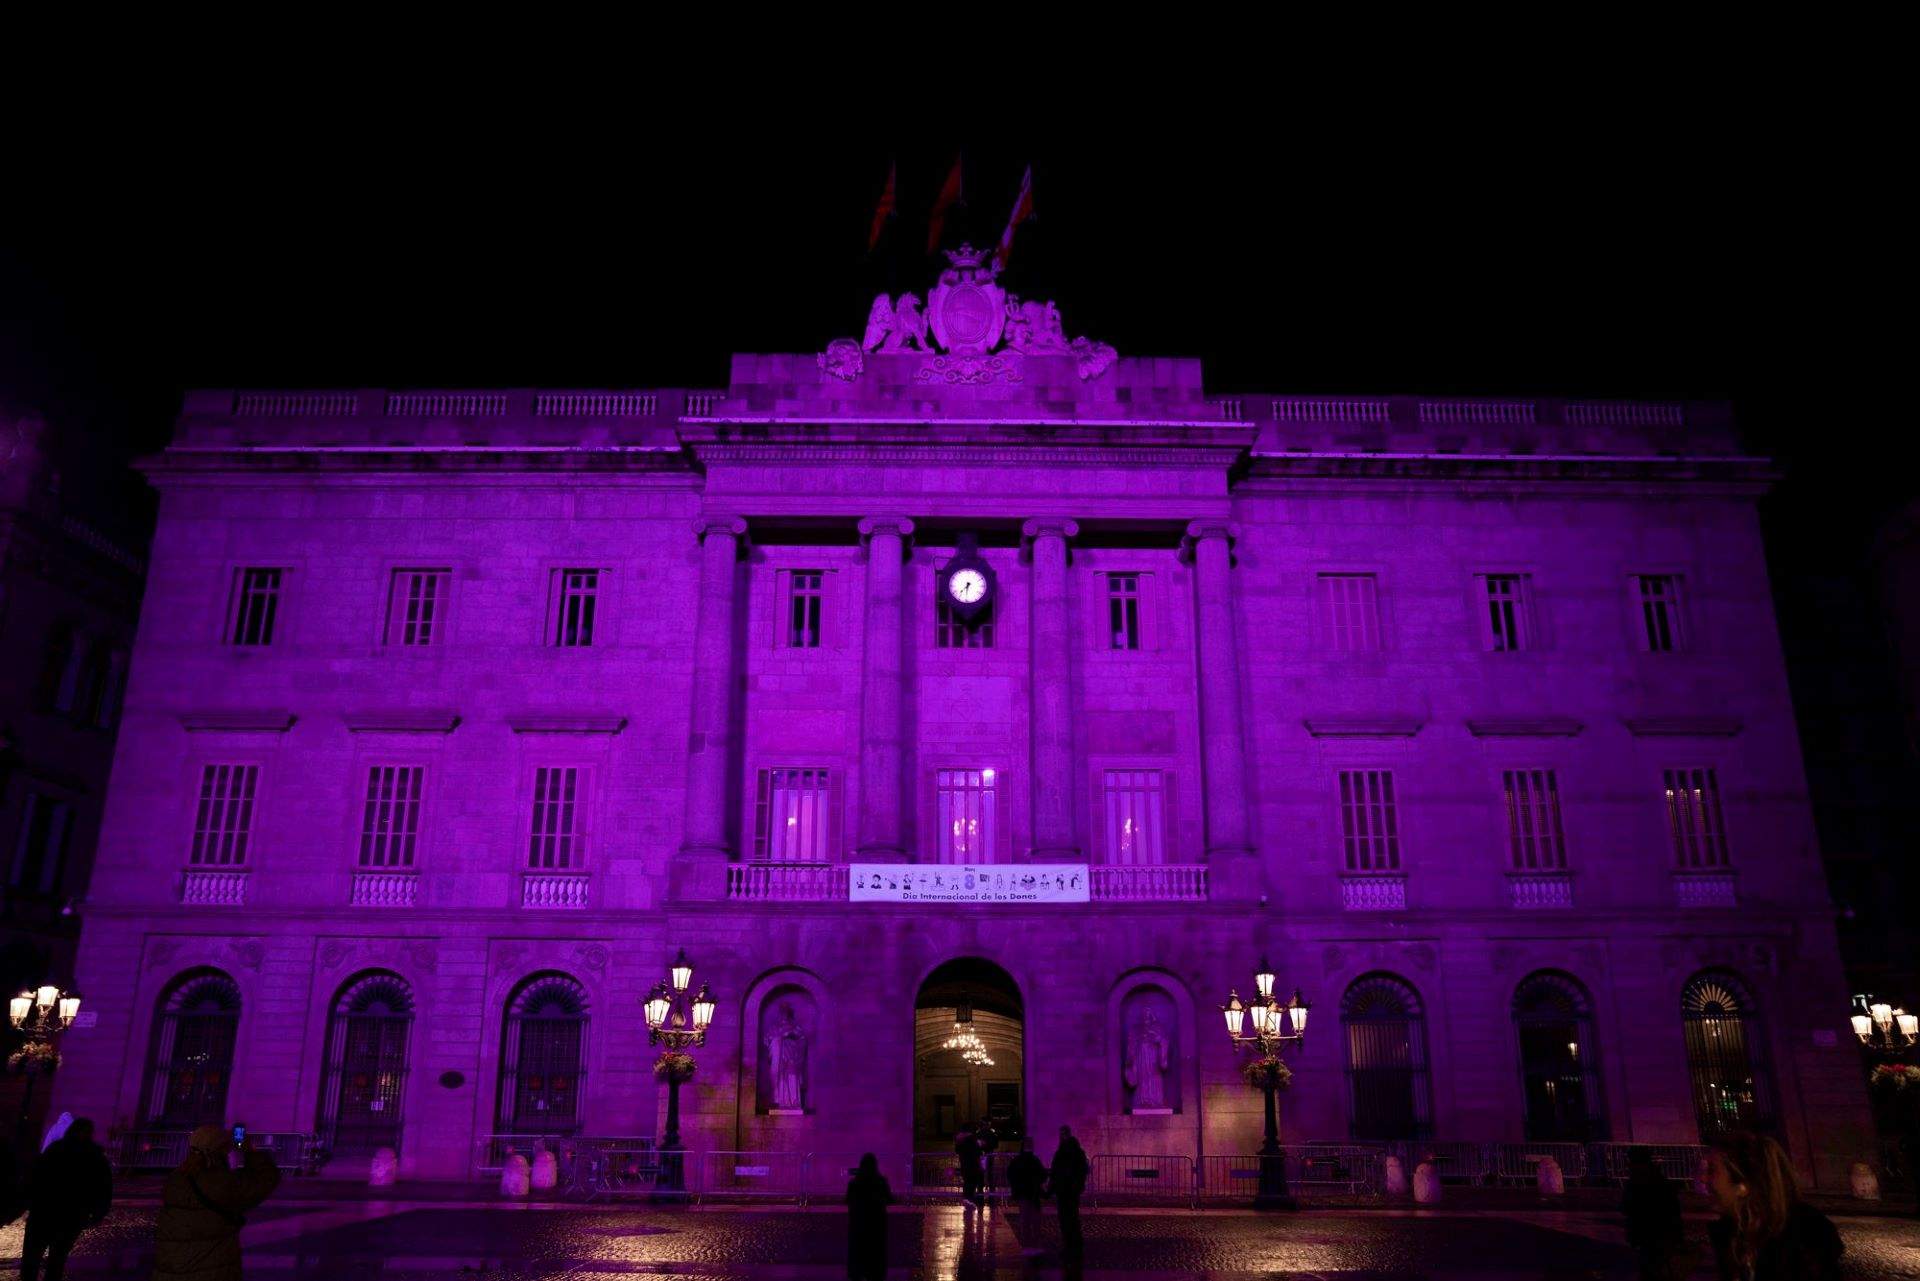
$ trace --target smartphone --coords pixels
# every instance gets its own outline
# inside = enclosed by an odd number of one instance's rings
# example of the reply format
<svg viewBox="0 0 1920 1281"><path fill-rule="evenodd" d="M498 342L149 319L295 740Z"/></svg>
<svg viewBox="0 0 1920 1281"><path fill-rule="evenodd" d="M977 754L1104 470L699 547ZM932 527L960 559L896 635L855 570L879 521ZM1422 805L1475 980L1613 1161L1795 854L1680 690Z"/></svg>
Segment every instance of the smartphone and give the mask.
<svg viewBox="0 0 1920 1281"><path fill-rule="evenodd" d="M233 1127L232 1136L235 1147L239 1147L243 1145L246 1131L244 1124L237 1124Z"/></svg>

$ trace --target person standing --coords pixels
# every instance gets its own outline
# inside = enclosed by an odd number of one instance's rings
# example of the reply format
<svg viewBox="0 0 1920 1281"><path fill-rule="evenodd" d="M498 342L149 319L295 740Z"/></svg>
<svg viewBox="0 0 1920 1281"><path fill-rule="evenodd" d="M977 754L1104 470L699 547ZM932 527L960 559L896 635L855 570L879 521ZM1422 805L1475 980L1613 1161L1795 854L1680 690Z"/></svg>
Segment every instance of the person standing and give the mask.
<svg viewBox="0 0 1920 1281"><path fill-rule="evenodd" d="M893 1201L889 1183L880 1172L875 1154L865 1153L847 1187L846 1202L848 1209L848 1276L851 1281L882 1281L886 1270L888 1225L887 1208Z"/></svg>
<svg viewBox="0 0 1920 1281"><path fill-rule="evenodd" d="M112 1173L104 1152L92 1139L94 1128L90 1119L74 1119L61 1137L49 1144L31 1171L27 1192L27 1214L20 1273L22 1281L37 1281L43 1274L48 1281L61 1281L67 1258L83 1229L102 1221L112 1202Z"/></svg>
<svg viewBox="0 0 1920 1281"><path fill-rule="evenodd" d="M983 1151L972 1129L967 1128L960 1131L955 1142L955 1150L963 1188L963 1199L978 1205L984 1205L983 1186L984 1181L983 1160Z"/></svg>
<svg viewBox="0 0 1920 1281"><path fill-rule="evenodd" d="M1679 1195L1671 1182L1653 1160L1649 1149L1638 1145L1629 1151L1629 1172L1623 1192L1622 1203L1627 1243L1635 1252L1642 1281L1677 1281L1683 1274L1681 1254L1684 1235Z"/></svg>
<svg viewBox="0 0 1920 1281"><path fill-rule="evenodd" d="M999 1145L1000 1139L990 1117L983 1120L975 1130L975 1140L980 1145L982 1156L982 1180L983 1186L982 1205L991 1189L992 1159Z"/></svg>
<svg viewBox="0 0 1920 1281"><path fill-rule="evenodd" d="M1048 1182L1057 1203L1064 1260L1078 1260L1082 1253L1083 1245L1079 1209L1080 1198L1084 1192L1090 1171L1090 1163L1082 1147L1065 1124L1059 1128L1059 1143L1050 1166Z"/></svg>
<svg viewBox="0 0 1920 1281"><path fill-rule="evenodd" d="M1042 1216L1041 1202L1048 1171L1035 1154L1032 1138L1025 1137L1020 1140L1020 1149L1010 1162L1006 1171L1009 1193L1017 1209L1015 1233L1026 1255L1040 1253L1039 1241Z"/></svg>
<svg viewBox="0 0 1920 1281"><path fill-rule="evenodd" d="M238 1236L247 1212L265 1200L278 1185L281 1175L271 1156L244 1143L236 1149L227 1130L212 1124L201 1126L190 1135L188 1156L168 1177L162 1189L162 1202L156 1229L156 1264L152 1281L242 1281L242 1255Z"/></svg>
<svg viewBox="0 0 1920 1281"><path fill-rule="evenodd" d="M1722 1281L1839 1281L1843 1244L1832 1221L1799 1198L1795 1178L1786 1154L1777 1142L1763 1135L1737 1132L1724 1135L1712 1144L1708 1158L1708 1194L1722 1216L1708 1229Z"/></svg>

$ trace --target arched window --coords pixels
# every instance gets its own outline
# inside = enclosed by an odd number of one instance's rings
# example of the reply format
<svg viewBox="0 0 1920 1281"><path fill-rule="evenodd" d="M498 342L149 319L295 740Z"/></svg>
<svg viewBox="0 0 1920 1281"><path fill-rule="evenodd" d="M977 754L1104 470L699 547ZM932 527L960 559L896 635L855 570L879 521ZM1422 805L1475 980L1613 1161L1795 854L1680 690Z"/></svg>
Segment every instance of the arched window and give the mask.
<svg viewBox="0 0 1920 1281"><path fill-rule="evenodd" d="M1524 1131L1527 1140L1538 1142L1585 1142L1604 1138L1598 1086L1590 999L1584 988L1568 975L1544 970L1523 980L1514 994L1512 1013L1517 1036L1525 1108Z"/></svg>
<svg viewBox="0 0 1920 1281"><path fill-rule="evenodd" d="M1354 1137L1372 1139L1407 1139L1423 1137L1431 1132L1431 1091L1425 1049L1424 1020L1418 994L1403 980L1388 974L1370 974L1357 979L1345 993L1341 1010L1347 1045L1347 1069L1351 1102L1351 1126Z"/></svg>
<svg viewBox="0 0 1920 1281"><path fill-rule="evenodd" d="M323 1141L335 1154L370 1154L385 1146L399 1150L409 1037L413 1016L413 998L405 980L390 972L374 971L353 978L339 992L330 1015L318 1131Z"/></svg>
<svg viewBox="0 0 1920 1281"><path fill-rule="evenodd" d="M1773 1127L1772 1102L1765 1071L1756 1004L1746 986L1735 976L1725 971L1710 971L1694 977L1683 991L1682 1008L1689 1072L1699 1131L1704 1142L1730 1129L1769 1130Z"/></svg>
<svg viewBox="0 0 1920 1281"><path fill-rule="evenodd" d="M202 969L182 974L169 985L158 1001L150 1048L142 1120L146 1128L190 1130L206 1123L222 1124L241 1009L241 994L233 979L218 970Z"/></svg>
<svg viewBox="0 0 1920 1281"><path fill-rule="evenodd" d="M505 1134L571 1134L579 1128L580 1096L584 1077L588 1006L585 990L573 979L560 973L536 975L522 983L508 1002L502 1045L496 1131Z"/></svg>

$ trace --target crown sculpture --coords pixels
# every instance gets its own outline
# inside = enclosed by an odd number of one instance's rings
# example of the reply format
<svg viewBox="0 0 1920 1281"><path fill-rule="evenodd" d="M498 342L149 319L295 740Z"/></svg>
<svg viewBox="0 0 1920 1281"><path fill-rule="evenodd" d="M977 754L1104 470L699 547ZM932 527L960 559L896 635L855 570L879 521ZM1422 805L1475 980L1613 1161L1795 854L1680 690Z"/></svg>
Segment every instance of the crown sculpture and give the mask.
<svg viewBox="0 0 1920 1281"><path fill-rule="evenodd" d="M1098 379L1118 358L1113 346L1083 337L1067 340L1055 302L1024 301L1001 288L992 256L967 244L945 252L949 262L927 299L924 313L918 295L908 291L895 299L882 292L873 301L862 340L834 339L817 359L823 371L848 383L863 375L866 354L901 355L914 351L926 356L913 374L916 382L961 384L1024 381L1023 362L1029 356L1071 357L1081 380Z"/></svg>

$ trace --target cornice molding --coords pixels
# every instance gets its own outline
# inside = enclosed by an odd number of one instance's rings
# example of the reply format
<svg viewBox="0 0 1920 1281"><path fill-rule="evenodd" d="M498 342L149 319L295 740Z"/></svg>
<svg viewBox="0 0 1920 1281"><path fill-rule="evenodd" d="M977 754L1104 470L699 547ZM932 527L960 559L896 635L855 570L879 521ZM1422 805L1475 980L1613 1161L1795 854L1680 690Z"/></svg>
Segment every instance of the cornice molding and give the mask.
<svg viewBox="0 0 1920 1281"><path fill-rule="evenodd" d="M461 723L458 713L448 710L407 710L366 710L345 712L342 719L351 733L404 733L449 734Z"/></svg>
<svg viewBox="0 0 1920 1281"><path fill-rule="evenodd" d="M186 711L177 714L181 725L189 732L258 732L283 733L290 729L297 719L293 712L283 709L227 709Z"/></svg>
<svg viewBox="0 0 1920 1281"><path fill-rule="evenodd" d="M1310 735L1317 738L1338 737L1390 738L1410 738L1416 736L1425 723L1425 717L1407 716L1318 716L1306 718L1303 722Z"/></svg>

